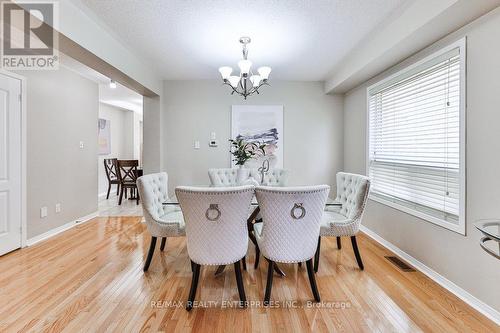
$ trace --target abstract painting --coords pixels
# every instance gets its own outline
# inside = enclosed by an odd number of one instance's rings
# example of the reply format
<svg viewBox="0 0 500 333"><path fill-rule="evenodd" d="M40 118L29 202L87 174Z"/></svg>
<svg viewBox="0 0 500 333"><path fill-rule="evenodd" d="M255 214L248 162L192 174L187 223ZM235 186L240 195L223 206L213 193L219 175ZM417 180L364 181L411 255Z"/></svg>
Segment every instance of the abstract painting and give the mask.
<svg viewBox="0 0 500 333"><path fill-rule="evenodd" d="M98 121L98 154L101 155L109 155L111 152L111 137L110 124L110 120L103 119L99 118Z"/></svg>
<svg viewBox="0 0 500 333"><path fill-rule="evenodd" d="M265 150L265 154L261 154L257 157L248 161L244 166L248 168L258 168L262 166L265 160L268 160L270 168L283 168L283 105L232 105L232 122L231 129L232 133L231 138L236 140L241 139L247 142L254 142L260 144L264 143L266 145ZM234 161L232 165L234 168Z"/></svg>

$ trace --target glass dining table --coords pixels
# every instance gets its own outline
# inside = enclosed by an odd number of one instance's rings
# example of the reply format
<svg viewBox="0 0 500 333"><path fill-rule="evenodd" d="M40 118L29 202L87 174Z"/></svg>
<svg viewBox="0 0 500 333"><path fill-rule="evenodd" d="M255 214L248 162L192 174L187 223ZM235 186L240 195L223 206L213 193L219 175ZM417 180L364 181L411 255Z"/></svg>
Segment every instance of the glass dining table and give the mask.
<svg viewBox="0 0 500 333"><path fill-rule="evenodd" d="M247 225L249 238L255 246L257 245L257 241L254 234L254 224L258 215L260 211L257 199L254 196L251 202L251 206L254 208L252 212L249 216L247 220ZM341 207L342 205L341 203L331 198L328 198L325 204L325 209L329 207ZM179 202L175 196L173 196L166 201L162 203L165 206L179 206ZM285 276L285 273L280 269L278 265L275 264L274 267L275 271L281 276ZM224 271L225 267L223 264L216 269L215 275L218 275ZM243 266L246 266L245 262Z"/></svg>

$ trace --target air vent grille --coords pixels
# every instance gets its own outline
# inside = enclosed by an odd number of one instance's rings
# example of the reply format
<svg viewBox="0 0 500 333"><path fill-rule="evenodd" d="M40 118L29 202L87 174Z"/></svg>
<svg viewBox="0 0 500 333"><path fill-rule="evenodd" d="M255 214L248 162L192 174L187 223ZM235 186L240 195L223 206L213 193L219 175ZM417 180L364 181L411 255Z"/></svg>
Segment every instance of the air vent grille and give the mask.
<svg viewBox="0 0 500 333"><path fill-rule="evenodd" d="M415 269L399 258L395 256L386 256L384 257L396 266L401 270L405 272L415 272Z"/></svg>

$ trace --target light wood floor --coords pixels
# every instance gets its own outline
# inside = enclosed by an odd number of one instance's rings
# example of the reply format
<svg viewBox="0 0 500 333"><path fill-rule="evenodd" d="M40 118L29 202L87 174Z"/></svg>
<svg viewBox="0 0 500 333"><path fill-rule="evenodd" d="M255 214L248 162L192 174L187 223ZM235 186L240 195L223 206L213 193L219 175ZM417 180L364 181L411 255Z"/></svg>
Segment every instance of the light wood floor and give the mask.
<svg viewBox="0 0 500 333"><path fill-rule="evenodd" d="M143 259L147 251L150 238L139 217L106 218L99 217L44 242L0 257L0 332L30 331L103 332L173 331L228 332L272 331L289 332L325 331L406 332L430 331L441 332L499 332L499 327L418 272L406 273L398 270L384 258L389 252L364 235L360 235L358 240L366 269L362 272L357 268L349 241L344 239L342 251L336 250L335 239L324 239L322 243L322 257L317 279L323 303L321 308L309 308L306 303L312 298L305 267L281 265L287 275L284 279L275 276L272 299L276 301L297 301L297 303L276 303L285 307L267 309L256 306L245 309L221 308L221 301L236 301L238 297L233 269L229 269L219 277L213 277L214 268L204 268L197 300L218 302L217 307L195 308L189 313L181 306L174 305L186 301L190 283L190 267L183 238L170 239L164 253L156 252L148 273L142 273ZM243 274L248 300L262 301L266 274L265 264L255 271L252 267L254 247L250 246L249 270ZM161 306L152 306L152 302L158 302Z"/></svg>

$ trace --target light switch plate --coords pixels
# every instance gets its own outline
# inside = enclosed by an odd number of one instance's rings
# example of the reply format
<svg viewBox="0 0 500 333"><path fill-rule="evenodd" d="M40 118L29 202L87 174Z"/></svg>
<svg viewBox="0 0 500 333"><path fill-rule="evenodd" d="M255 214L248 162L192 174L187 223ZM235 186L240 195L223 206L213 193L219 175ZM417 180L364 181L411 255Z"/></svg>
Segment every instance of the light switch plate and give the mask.
<svg viewBox="0 0 500 333"><path fill-rule="evenodd" d="M195 142L194 140L194 149L200 149L200 141L196 140Z"/></svg>
<svg viewBox="0 0 500 333"><path fill-rule="evenodd" d="M41 207L40 212L40 217L43 218L47 217L48 213L47 211L47 207Z"/></svg>
<svg viewBox="0 0 500 333"><path fill-rule="evenodd" d="M60 213L61 211L61 204L59 203L58 202L55 206L55 211L56 213Z"/></svg>
<svg viewBox="0 0 500 333"><path fill-rule="evenodd" d="M84 142L82 141L79 142L79 147L80 149L84 149Z"/></svg>

